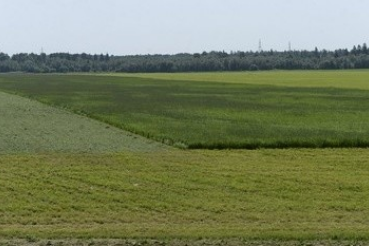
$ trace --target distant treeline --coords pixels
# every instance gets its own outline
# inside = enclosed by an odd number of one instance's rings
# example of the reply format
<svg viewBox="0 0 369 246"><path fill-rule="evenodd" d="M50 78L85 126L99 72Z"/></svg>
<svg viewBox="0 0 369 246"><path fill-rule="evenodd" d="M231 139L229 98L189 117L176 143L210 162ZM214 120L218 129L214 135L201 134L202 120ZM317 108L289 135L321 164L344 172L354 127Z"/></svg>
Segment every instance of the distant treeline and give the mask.
<svg viewBox="0 0 369 246"><path fill-rule="evenodd" d="M365 44L354 46L351 50L345 49L339 49L332 51L315 49L314 51L263 51L256 52L250 51L246 52L240 51L227 53L223 51L215 51L191 54L185 53L173 55L146 55L124 56L101 55L58 53L48 54L33 54L21 53L10 56L0 52L0 72L58 73L77 72L126 72L130 73L143 72L153 73L154 72L189 72L212 71L248 71L281 69L282 70L306 70L329 69L352 69L369 68L369 53L367 45Z"/></svg>

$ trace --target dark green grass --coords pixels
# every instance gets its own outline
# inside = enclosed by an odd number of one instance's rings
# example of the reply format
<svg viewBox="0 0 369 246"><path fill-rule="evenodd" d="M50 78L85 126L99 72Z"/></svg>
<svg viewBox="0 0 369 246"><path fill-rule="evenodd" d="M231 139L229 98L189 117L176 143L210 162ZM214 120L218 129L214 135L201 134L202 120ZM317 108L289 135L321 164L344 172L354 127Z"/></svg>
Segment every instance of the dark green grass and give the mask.
<svg viewBox="0 0 369 246"><path fill-rule="evenodd" d="M367 90L357 89L324 87L280 86L239 83L187 81L173 81L160 79L81 75L0 75L0 90L28 96L49 104L67 108L122 128L165 143L183 147L220 149L225 148L278 148L301 147L317 148L326 147L369 147L369 94ZM332 72L326 80L331 82L335 78ZM352 83L355 83L355 73L352 73ZM291 81L290 75L286 72L287 80ZM294 73L294 78L298 81L298 74ZM367 74L360 73L360 79Z"/></svg>

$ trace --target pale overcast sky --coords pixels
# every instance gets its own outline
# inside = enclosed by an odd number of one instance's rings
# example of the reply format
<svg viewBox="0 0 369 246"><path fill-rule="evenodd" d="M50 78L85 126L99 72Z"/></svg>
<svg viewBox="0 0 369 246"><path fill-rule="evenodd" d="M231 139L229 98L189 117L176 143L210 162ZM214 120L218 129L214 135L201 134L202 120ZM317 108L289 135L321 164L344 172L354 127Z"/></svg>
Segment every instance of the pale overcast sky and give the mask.
<svg viewBox="0 0 369 246"><path fill-rule="evenodd" d="M191 52L190 53L215 50L235 51L240 50L257 50L259 39L262 40L264 50L286 50L290 41L293 49L305 49L312 50L316 46L321 49L350 48L355 44L369 43L369 0L0 0L0 52L11 54L22 52L40 52L42 47L46 53L60 52L81 53L107 53L117 55Z"/></svg>

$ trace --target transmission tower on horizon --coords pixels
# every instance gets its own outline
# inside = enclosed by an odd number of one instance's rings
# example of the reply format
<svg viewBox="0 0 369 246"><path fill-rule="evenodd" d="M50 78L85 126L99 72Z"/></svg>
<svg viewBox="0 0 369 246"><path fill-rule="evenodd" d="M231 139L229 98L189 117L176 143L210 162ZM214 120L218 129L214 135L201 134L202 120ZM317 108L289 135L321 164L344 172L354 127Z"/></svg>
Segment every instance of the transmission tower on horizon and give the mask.
<svg viewBox="0 0 369 246"><path fill-rule="evenodd" d="M262 41L263 40L259 39L259 44L258 51L261 52L262 52Z"/></svg>

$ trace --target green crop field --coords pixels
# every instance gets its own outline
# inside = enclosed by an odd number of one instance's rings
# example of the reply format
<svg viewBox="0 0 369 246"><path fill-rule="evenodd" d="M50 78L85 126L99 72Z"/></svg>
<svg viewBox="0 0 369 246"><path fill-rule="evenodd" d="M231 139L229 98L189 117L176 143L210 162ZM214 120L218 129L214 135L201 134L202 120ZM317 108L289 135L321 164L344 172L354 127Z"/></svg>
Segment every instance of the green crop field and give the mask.
<svg viewBox="0 0 369 246"><path fill-rule="evenodd" d="M128 133L105 124L58 109L46 106L40 103L24 98L0 92L0 134L1 138L0 145L0 154L19 153L58 152L72 152L79 153L83 152L88 153L90 152L97 153L129 151L153 151L167 148L162 145L135 135Z"/></svg>
<svg viewBox="0 0 369 246"><path fill-rule="evenodd" d="M236 83L247 84L280 86L297 87L314 87L321 88L327 87L353 89L369 89L368 77L369 71L367 70L343 70L323 71L287 71L241 72L224 72L180 73L155 73L151 74L147 73L127 74L118 73L108 74L103 74L100 76L132 77L146 78L161 79L175 81L179 80L190 81L200 81L228 83Z"/></svg>
<svg viewBox="0 0 369 246"><path fill-rule="evenodd" d="M179 239L219 239L236 238L248 240L325 240L329 239L344 240L369 240L369 199L369 171L368 150L348 149L307 150L177 151L154 153L89 154L5 155L0 158L1 177L0 182L0 236L7 238L19 237L26 238L51 238L55 239L72 238L90 239L95 238L145 238L162 240Z"/></svg>
<svg viewBox="0 0 369 246"><path fill-rule="evenodd" d="M369 147L369 124L367 124L369 103L368 71L359 71L234 73L75 75L58 75L0 74L0 245L136 245L265 245L365 245L369 240L369 149L356 147ZM208 150L200 148L227 148L222 150ZM254 150L237 150L233 148L249 148Z"/></svg>
<svg viewBox="0 0 369 246"><path fill-rule="evenodd" d="M351 71L349 72L287 72L206 74L172 75L145 75L159 78L140 78L144 75L127 76L63 75L20 75L0 76L0 90L27 96L48 104L71 109L75 112L85 114L118 127L161 142L181 147L198 148L246 148L250 149L262 147L271 148L300 147L369 147L369 125L366 121L369 117L369 94L365 82L369 75L369 71ZM217 76L221 77L215 82L210 81ZM338 87L333 86L336 79ZM177 80L171 79L178 76ZM228 77L230 82L226 82Z"/></svg>

